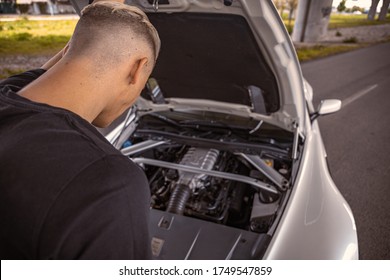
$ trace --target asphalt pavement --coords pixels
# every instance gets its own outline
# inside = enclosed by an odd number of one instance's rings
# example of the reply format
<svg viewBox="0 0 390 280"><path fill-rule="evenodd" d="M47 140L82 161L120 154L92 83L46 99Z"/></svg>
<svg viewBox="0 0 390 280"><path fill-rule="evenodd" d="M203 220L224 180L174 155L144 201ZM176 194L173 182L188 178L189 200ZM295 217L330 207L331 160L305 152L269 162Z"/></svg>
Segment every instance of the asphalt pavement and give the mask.
<svg viewBox="0 0 390 280"><path fill-rule="evenodd" d="M334 181L350 205L354 214L357 227L359 247L359 254L361 259L390 259L390 92L390 43L385 43L313 61L302 64L302 70L305 77L313 87L314 93L314 106L318 105L321 99L336 98L343 101L342 109L338 113L320 118L319 123L327 152L331 171Z"/></svg>

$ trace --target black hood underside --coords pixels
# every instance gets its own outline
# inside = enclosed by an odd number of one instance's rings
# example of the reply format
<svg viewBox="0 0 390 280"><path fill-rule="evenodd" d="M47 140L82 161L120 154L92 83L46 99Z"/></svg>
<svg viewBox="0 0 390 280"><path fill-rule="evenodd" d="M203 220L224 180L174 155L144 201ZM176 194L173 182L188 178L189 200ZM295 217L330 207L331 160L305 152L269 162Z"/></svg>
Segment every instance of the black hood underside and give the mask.
<svg viewBox="0 0 390 280"><path fill-rule="evenodd" d="M252 85L262 89L267 114L279 110L279 98L276 80L257 44L250 27L244 17L238 15L193 13L149 13L148 17L158 31L162 42L161 52L152 76L157 79L165 97L172 97L206 99L247 105L251 106L248 90L248 86Z"/></svg>

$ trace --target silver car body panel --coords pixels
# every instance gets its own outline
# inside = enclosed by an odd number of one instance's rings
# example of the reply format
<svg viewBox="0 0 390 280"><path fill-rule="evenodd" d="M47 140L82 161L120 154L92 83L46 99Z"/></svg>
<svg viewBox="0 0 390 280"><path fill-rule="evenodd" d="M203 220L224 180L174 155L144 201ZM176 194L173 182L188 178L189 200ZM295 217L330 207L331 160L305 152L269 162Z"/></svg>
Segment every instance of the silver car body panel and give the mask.
<svg viewBox="0 0 390 280"><path fill-rule="evenodd" d="M335 185L328 171L325 152L317 122L314 121L311 132L307 135L299 172L283 215L279 225L264 257L266 259L358 259L358 244L355 221L351 210L348 204L344 199Z"/></svg>

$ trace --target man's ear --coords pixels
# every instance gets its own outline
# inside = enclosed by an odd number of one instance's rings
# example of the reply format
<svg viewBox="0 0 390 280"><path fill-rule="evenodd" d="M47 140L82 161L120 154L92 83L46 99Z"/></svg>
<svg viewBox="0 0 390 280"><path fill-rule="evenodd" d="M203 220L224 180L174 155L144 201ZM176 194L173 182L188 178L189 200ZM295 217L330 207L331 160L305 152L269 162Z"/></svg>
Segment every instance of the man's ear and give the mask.
<svg viewBox="0 0 390 280"><path fill-rule="evenodd" d="M135 62L132 66L130 70L129 77L129 83L132 84L137 84L139 81L142 75L145 70L146 65L148 61L149 60L145 57L143 57Z"/></svg>

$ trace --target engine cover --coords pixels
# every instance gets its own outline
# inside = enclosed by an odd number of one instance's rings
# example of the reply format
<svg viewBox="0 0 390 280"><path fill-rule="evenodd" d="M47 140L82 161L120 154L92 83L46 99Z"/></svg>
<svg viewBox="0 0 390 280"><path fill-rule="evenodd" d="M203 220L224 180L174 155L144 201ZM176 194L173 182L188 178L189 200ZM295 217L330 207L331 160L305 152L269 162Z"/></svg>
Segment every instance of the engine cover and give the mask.
<svg viewBox="0 0 390 280"><path fill-rule="evenodd" d="M186 154L185 154L180 162L180 164L188 166L195 167L207 170L212 170L214 167L218 157L219 151L215 149L206 149L191 147ZM202 181L206 179L208 175L202 174L197 174L184 171L179 171L179 178L176 184L180 184L188 186L192 189L204 186L203 185Z"/></svg>

